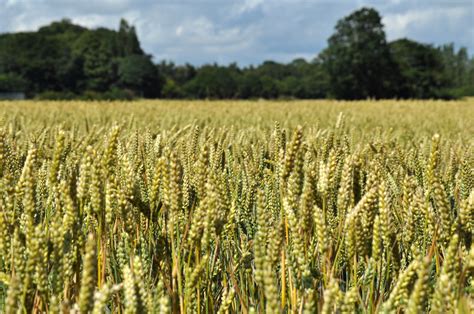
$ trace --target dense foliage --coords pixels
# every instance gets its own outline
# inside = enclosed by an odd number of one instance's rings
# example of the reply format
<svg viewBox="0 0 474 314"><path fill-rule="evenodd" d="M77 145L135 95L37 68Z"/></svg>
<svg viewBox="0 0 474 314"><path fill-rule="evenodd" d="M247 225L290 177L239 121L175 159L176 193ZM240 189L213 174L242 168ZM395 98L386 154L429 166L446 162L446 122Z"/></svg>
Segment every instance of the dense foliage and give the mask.
<svg viewBox="0 0 474 314"><path fill-rule="evenodd" d="M397 82L397 67L385 38L385 34L379 13L372 9L362 9L337 22L336 31L328 40L329 46L322 54L323 64L327 71L329 78L329 91L337 98L347 99L390 98L397 96L395 89Z"/></svg>
<svg viewBox="0 0 474 314"><path fill-rule="evenodd" d="M7 313L29 312L217 313L327 313L340 312L473 313L474 263L474 188L472 100L456 102L295 102L188 103L178 102L98 103L0 103L0 311Z"/></svg>
<svg viewBox="0 0 474 314"><path fill-rule="evenodd" d="M189 64L179 65L165 61L154 64L151 57L145 53L141 47L134 28L122 19L118 31L103 28L87 29L65 20L40 28L37 32L28 32L0 35L0 91L24 91L31 97L50 99L78 98L93 99L109 99L138 97L151 98L199 98L226 99L287 98L313 99L320 98L355 99L378 98L451 98L474 94L474 58L470 58L466 48L454 49L453 45L445 45L438 48L405 39L387 43L380 15L373 9L363 8L342 19L336 25L334 34L328 39L328 47L312 60L297 59L287 64L267 61L257 66L239 67L235 64L225 65L212 64L196 67Z"/></svg>
<svg viewBox="0 0 474 314"><path fill-rule="evenodd" d="M139 96L156 97L160 94L160 85L157 79L157 70L150 57L144 54L141 48L134 28L129 26L127 22L122 20L118 31L102 28L91 30L73 24L66 19L41 28L36 32L29 32L0 35L0 78L13 76L14 80L10 80L8 87L3 87L0 79L0 90L25 91L31 96L47 92L46 97L72 97L76 95L93 96L99 97L106 92L118 98L123 98L127 89ZM17 76L24 81L17 83Z"/></svg>

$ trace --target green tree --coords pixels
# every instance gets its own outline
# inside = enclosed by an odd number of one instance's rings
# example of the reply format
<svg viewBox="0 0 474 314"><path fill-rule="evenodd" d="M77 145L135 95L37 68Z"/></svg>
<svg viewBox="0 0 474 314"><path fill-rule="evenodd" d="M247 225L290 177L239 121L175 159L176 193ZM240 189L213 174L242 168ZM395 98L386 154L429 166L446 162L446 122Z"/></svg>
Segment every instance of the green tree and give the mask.
<svg viewBox="0 0 474 314"><path fill-rule="evenodd" d="M456 52L456 50L453 43L443 45L438 49L440 53L441 58L445 68L445 72L448 78L452 85L457 87L465 85L467 81L469 65L469 59L467 49L463 47Z"/></svg>
<svg viewBox="0 0 474 314"><path fill-rule="evenodd" d="M260 79L258 75L252 71L244 71L244 73L239 76L238 83L238 92L237 94L239 98L246 99L255 98L260 97L260 93L262 88L262 84Z"/></svg>
<svg viewBox="0 0 474 314"><path fill-rule="evenodd" d="M162 90L161 96L166 99L173 99L182 98L183 96L183 92L181 86L180 86L173 80L169 78L167 78Z"/></svg>
<svg viewBox="0 0 474 314"><path fill-rule="evenodd" d="M23 78L18 75L14 74L0 74L0 92L24 92L26 89L27 83Z"/></svg>
<svg viewBox="0 0 474 314"><path fill-rule="evenodd" d="M450 83L450 92L457 96L469 96L474 94L474 82L471 75L472 71L472 59L469 58L467 48L463 47L460 48L456 51L453 43L441 45L438 49L440 53L444 67L445 76Z"/></svg>
<svg viewBox="0 0 474 314"><path fill-rule="evenodd" d="M279 82L279 96L282 96L296 98L305 98L305 87L302 83L302 81L300 78L293 76L289 76Z"/></svg>
<svg viewBox="0 0 474 314"><path fill-rule="evenodd" d="M119 82L118 72L119 60L134 55L144 56L137 37L134 27L129 25L125 20L121 21L120 29L116 31L103 28L92 30L72 24L70 20L64 19L42 27L36 32L27 32L0 35L0 75L13 74L23 79L26 83L25 89L30 96L46 92L44 95L56 95L60 97L66 95L82 94L86 91L94 91L88 95L99 95L114 88L113 94L118 95L117 88L123 81ZM148 93L152 90L159 90L160 87L151 89L148 85L155 83L151 81L143 84L144 93ZM143 71L143 62L139 62L137 71ZM156 71L155 66L149 61L146 65ZM127 76L123 72L126 66L122 66L122 80ZM128 70L128 74L133 71Z"/></svg>
<svg viewBox="0 0 474 314"><path fill-rule="evenodd" d="M474 55L470 60L468 73L467 84L465 90L464 95L469 96L474 96Z"/></svg>
<svg viewBox="0 0 474 314"><path fill-rule="evenodd" d="M159 96L161 87L157 69L149 56L137 55L129 55L131 56L124 57L118 60L118 82L120 87L132 90L137 95L148 98Z"/></svg>
<svg viewBox="0 0 474 314"><path fill-rule="evenodd" d="M394 79L393 75L396 69L391 57L380 15L377 11L371 8L363 8L336 22L335 33L328 39L328 46L321 55L324 66L329 76L331 92L335 98L349 99L384 98L393 96L392 84Z"/></svg>
<svg viewBox="0 0 474 314"><path fill-rule="evenodd" d="M125 19L121 19L117 36L119 51L119 56L139 55L143 55L144 53L140 46L138 38L135 27L130 25Z"/></svg>
<svg viewBox="0 0 474 314"><path fill-rule="evenodd" d="M112 83L117 81L116 64L116 56L118 56L118 50L115 32L101 27L100 29L83 33L76 41L74 47L74 53L81 61L83 66L84 80L81 84L82 89L103 92L109 89Z"/></svg>
<svg viewBox="0 0 474 314"><path fill-rule="evenodd" d="M223 67L216 65L206 65L199 69L195 77L190 81L184 85L185 94L192 98L204 98L227 99L233 98L238 94L236 72L230 68Z"/></svg>
<svg viewBox="0 0 474 314"><path fill-rule="evenodd" d="M281 80L291 75L290 67L284 64L279 63L272 61L265 61L259 66L255 69L255 72L261 77L267 76L275 80Z"/></svg>
<svg viewBox="0 0 474 314"><path fill-rule="evenodd" d="M422 44L408 39L401 39L390 43L391 51L401 75L399 83L397 85L397 96L401 98L430 98L447 97L446 91L449 81L445 75L444 68L441 56L438 50L429 45Z"/></svg>
<svg viewBox="0 0 474 314"><path fill-rule="evenodd" d="M276 98L280 95L278 90L277 81L272 78L268 76L264 76L260 78L261 86L262 86L260 92L259 97L268 99L272 99Z"/></svg>

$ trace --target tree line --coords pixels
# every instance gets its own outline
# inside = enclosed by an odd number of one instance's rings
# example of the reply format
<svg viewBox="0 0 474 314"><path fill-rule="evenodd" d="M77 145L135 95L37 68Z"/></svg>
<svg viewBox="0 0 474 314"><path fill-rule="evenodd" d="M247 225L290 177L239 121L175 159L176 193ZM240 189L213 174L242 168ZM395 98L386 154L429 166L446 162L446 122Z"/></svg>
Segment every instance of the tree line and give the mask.
<svg viewBox="0 0 474 314"><path fill-rule="evenodd" d="M452 43L437 47L404 38L390 42L387 41L380 14L373 8L362 8L339 20L326 48L312 60L297 59L285 64L268 60L257 66L240 67L235 63L228 65L209 64L197 67L190 64L177 65L169 61L154 63L152 57L143 51L134 27L122 18L118 31L105 28L90 29L77 25L66 19L41 27L37 32L25 32L0 35L0 92L5 91L25 92L28 97L46 99L130 99L134 98L217 99L291 98L302 99L331 98L339 99L394 98L453 98L474 95L474 56L469 56L466 48L456 49Z"/></svg>

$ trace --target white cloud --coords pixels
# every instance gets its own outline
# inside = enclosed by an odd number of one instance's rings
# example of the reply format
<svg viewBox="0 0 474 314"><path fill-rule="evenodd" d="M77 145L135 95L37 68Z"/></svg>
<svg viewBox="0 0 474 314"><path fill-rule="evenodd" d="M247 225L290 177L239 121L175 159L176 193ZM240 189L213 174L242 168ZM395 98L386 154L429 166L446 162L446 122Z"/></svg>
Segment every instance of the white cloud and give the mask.
<svg viewBox="0 0 474 314"><path fill-rule="evenodd" d="M20 1L16 0L6 0L5 6L7 7L7 8L12 6L18 3ZM2 2L4 1L0 2L0 5Z"/></svg>
<svg viewBox="0 0 474 314"><path fill-rule="evenodd" d="M78 24L82 26L90 28L105 27L111 27L115 29L119 26L119 21L116 16L111 16L95 14L89 14L85 15L81 15L74 17L71 19L73 23ZM128 18L124 16L127 20L133 24L134 16L137 16L133 14L128 14L126 15L133 18Z"/></svg>
<svg viewBox="0 0 474 314"><path fill-rule="evenodd" d="M383 21L391 37L396 38L407 36L409 36L412 29L421 29L434 26L435 25L441 23L448 27L454 28L458 27L456 22L460 19L472 16L472 12L459 7L453 7L449 8L436 8L412 11L408 11L401 13L393 14L389 14L384 17Z"/></svg>
<svg viewBox="0 0 474 314"><path fill-rule="evenodd" d="M250 11L254 9L260 5L264 3L264 0L244 0L243 3L237 5L239 14L240 13L243 13L247 11Z"/></svg>

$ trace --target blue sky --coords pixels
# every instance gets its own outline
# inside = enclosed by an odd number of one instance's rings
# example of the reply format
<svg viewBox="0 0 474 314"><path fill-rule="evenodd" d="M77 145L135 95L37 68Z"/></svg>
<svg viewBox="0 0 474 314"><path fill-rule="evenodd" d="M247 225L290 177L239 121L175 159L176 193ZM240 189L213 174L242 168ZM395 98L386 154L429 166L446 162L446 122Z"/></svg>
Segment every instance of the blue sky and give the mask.
<svg viewBox="0 0 474 314"><path fill-rule="evenodd" d="M358 8L365 6L374 7L382 14L388 40L405 37L437 45L453 41L457 47L464 46L468 47L470 54L474 54L474 0L381 0L375 1L349 0L137 0L0 0L0 32L8 32L34 30L52 21L67 17L76 23L90 27L104 26L117 29L121 16L136 26L143 48L154 56L155 61L165 59L174 61L179 64L189 62L196 65L213 62L227 64L234 61L241 65L258 64L266 60L287 62L300 57L311 59L324 48L337 20Z"/></svg>

